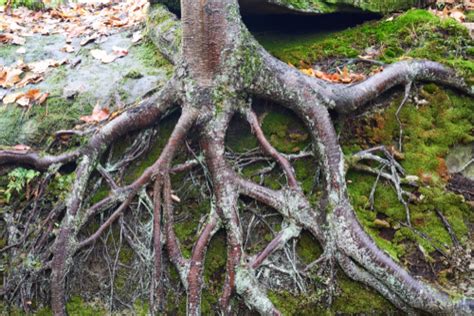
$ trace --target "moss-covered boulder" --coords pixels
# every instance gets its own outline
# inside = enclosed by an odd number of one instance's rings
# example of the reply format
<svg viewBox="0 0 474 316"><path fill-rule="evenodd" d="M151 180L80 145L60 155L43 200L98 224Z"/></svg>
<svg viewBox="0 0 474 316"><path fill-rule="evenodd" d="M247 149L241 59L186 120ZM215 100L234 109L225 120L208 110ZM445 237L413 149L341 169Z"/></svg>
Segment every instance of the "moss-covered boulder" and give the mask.
<svg viewBox="0 0 474 316"><path fill-rule="evenodd" d="M312 13L348 12L347 11L361 10L379 13L384 13L407 9L413 7L426 5L434 1L428 0L424 0L420 1L416 0L268 0L264 1L258 0L241 0L242 3L249 6L262 2L264 2L292 10L297 11Z"/></svg>
<svg viewBox="0 0 474 316"><path fill-rule="evenodd" d="M79 38L73 40L72 44L78 51L74 54L66 53L62 49L66 43L65 35L34 36L28 37L24 46L25 54L20 55L16 52L19 47L12 45L0 45L0 65L13 66L20 58L26 63L40 62L48 59L59 60L67 60L66 64L48 70L44 75L44 80L36 84L30 84L21 88L0 89L0 95L4 95L36 89L50 94L44 104L25 108L12 104L5 105L0 100L0 146L8 146L21 143L33 147L40 147L53 136L55 131L62 129L70 129L80 122L79 118L84 115L89 115L96 104L109 108L113 111L127 104L137 101L149 91L162 85L171 73L171 67L157 51L153 45L147 42L132 44L131 31L125 31L109 36L105 42L99 44L91 43L81 47ZM91 55L91 49L100 49L110 52L116 47L128 49L128 55L108 64L103 64Z"/></svg>
<svg viewBox="0 0 474 316"><path fill-rule="evenodd" d="M244 13L259 14L300 12L309 13L322 13L345 12L358 11L362 10L377 13L385 13L408 9L412 7L422 7L434 2L433 0L239 0ZM172 11L179 11L180 4L180 0L151 0L151 3L161 3L167 5Z"/></svg>

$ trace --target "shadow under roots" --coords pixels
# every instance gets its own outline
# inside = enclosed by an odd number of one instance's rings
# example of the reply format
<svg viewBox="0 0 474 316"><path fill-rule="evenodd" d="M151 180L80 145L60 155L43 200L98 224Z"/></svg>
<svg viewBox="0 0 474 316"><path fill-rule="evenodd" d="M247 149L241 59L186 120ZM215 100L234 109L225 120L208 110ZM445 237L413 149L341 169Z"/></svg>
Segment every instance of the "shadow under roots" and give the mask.
<svg viewBox="0 0 474 316"><path fill-rule="evenodd" d="M243 15L243 21L251 32L258 38L261 36L280 37L288 37L296 35L300 36L314 34L324 34L333 32L356 26L367 21L378 19L382 16L371 13L333 13L331 14L312 15L290 14L261 14Z"/></svg>

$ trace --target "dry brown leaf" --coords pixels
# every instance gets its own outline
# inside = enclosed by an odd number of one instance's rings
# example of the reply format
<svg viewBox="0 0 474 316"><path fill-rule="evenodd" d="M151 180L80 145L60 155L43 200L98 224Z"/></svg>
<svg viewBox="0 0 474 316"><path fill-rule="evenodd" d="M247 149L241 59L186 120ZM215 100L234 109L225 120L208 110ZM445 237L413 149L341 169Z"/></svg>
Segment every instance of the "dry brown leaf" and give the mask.
<svg viewBox="0 0 474 316"><path fill-rule="evenodd" d="M117 56L118 57L123 57L128 55L128 50L126 49L114 46L113 49L113 54Z"/></svg>
<svg viewBox="0 0 474 316"><path fill-rule="evenodd" d="M300 71L305 74L309 76L310 76L314 77L315 75L314 70L311 68L307 68L305 69L301 69Z"/></svg>
<svg viewBox="0 0 474 316"><path fill-rule="evenodd" d="M82 116L81 115L80 120L85 122L87 123L91 123L100 122L105 120L109 117L110 113L108 108L102 108L98 103L94 108L91 116Z"/></svg>
<svg viewBox="0 0 474 316"><path fill-rule="evenodd" d="M10 38L9 34L0 34L0 43L9 43L11 40L11 36Z"/></svg>
<svg viewBox="0 0 474 316"><path fill-rule="evenodd" d="M352 81L352 79L349 73L347 66L344 66L343 71L342 69L342 74L340 79L342 83L351 83Z"/></svg>
<svg viewBox="0 0 474 316"><path fill-rule="evenodd" d="M355 82L365 80L366 78L366 76L362 74L352 73L354 74L350 74L351 82Z"/></svg>
<svg viewBox="0 0 474 316"><path fill-rule="evenodd" d="M31 101L27 96L23 95L21 97L16 100L16 102L19 106L26 107L30 106L30 103Z"/></svg>
<svg viewBox="0 0 474 316"><path fill-rule="evenodd" d="M48 95L46 93L42 93L39 89L31 89L19 97L16 101L17 104L23 107L27 107L31 106L35 104L40 104L39 100L41 99L42 100L41 104L45 99L44 95Z"/></svg>
<svg viewBox="0 0 474 316"><path fill-rule="evenodd" d="M116 47L114 47L112 53L110 54L105 51L105 50L96 49L90 50L91 54L94 58L99 60L103 63L110 63L114 61L118 58L128 55L128 50Z"/></svg>
<svg viewBox="0 0 474 316"><path fill-rule="evenodd" d="M349 83L360 81L365 79L364 74L350 73L346 66L342 71L338 69L339 73L327 73L317 70L316 71L311 68L300 69L301 72L309 76L325 80L330 82Z"/></svg>
<svg viewBox="0 0 474 316"><path fill-rule="evenodd" d="M450 12L450 17L455 19L456 20L461 23L465 21L465 15L462 11L458 10L454 10Z"/></svg>
<svg viewBox="0 0 474 316"><path fill-rule="evenodd" d="M13 34L8 33L4 34L0 34L0 43L10 43L16 45L24 45L26 41L26 39L20 36Z"/></svg>
<svg viewBox="0 0 474 316"><path fill-rule="evenodd" d="M24 45L26 43L26 39L20 36L13 35L12 38L11 43L17 45Z"/></svg>
<svg viewBox="0 0 474 316"><path fill-rule="evenodd" d="M5 105L15 103L17 99L21 97L24 94L20 92L14 92L16 93L7 94L2 100Z"/></svg>
<svg viewBox="0 0 474 316"><path fill-rule="evenodd" d="M67 53L73 53L75 50L73 46L69 44L67 44L60 50Z"/></svg>
<svg viewBox="0 0 474 316"><path fill-rule="evenodd" d="M11 150L16 151L29 152L27 151L31 150L31 147L30 147L26 145L20 144L18 144L16 145L12 147L11 146Z"/></svg>
<svg viewBox="0 0 474 316"><path fill-rule="evenodd" d="M68 61L65 59L61 60L47 59L45 60L39 61L28 64L27 67L34 73L38 74L42 74L46 72L50 67L57 67L66 63Z"/></svg>
<svg viewBox="0 0 474 316"><path fill-rule="evenodd" d="M109 55L106 51L98 49L93 49L92 51L91 49L91 54L94 58L99 60L103 63L110 63L114 61L114 60L119 57L114 55Z"/></svg>
<svg viewBox="0 0 474 316"><path fill-rule="evenodd" d="M12 68L14 69L7 69L3 71L0 75L0 86L4 88L10 88L12 87L21 80L20 76L23 72L22 70L17 68Z"/></svg>
<svg viewBox="0 0 474 316"><path fill-rule="evenodd" d="M47 99L49 95L49 93L42 93L42 94L36 101L37 104L40 105L44 103Z"/></svg>
<svg viewBox="0 0 474 316"><path fill-rule="evenodd" d="M31 100L36 100L40 97L42 93L41 92L39 89L30 89L23 95L26 97Z"/></svg>
<svg viewBox="0 0 474 316"><path fill-rule="evenodd" d="M171 194L171 199L177 203L180 203L181 201L181 200L177 195L173 194Z"/></svg>
<svg viewBox="0 0 474 316"><path fill-rule="evenodd" d="M33 73L27 73L23 78L23 79L16 84L16 88L20 88L24 87L29 84L35 84L40 82L45 79L44 78L42 75Z"/></svg>
<svg viewBox="0 0 474 316"><path fill-rule="evenodd" d="M98 37L99 39L99 34L97 33L95 33L91 35L82 40L80 43L81 46L84 46L88 44L93 41L95 41Z"/></svg>

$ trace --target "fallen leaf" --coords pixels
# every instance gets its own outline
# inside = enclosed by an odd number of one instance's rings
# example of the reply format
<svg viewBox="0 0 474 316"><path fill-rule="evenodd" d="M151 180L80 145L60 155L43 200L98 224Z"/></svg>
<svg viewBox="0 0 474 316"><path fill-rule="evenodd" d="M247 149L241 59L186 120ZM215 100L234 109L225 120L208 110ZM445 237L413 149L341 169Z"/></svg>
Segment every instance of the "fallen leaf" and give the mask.
<svg viewBox="0 0 474 316"><path fill-rule="evenodd" d="M101 108L99 104L97 104L94 108L91 116L82 116L81 115L80 120L85 122L88 123L100 122L105 120L109 117L110 113L108 108Z"/></svg>
<svg viewBox="0 0 474 316"><path fill-rule="evenodd" d="M67 44L60 50L67 53L73 53L75 50L73 46L69 44Z"/></svg>
<svg viewBox="0 0 474 316"><path fill-rule="evenodd" d="M344 83L351 83L352 81L352 79L350 75L349 76L349 72L347 66L344 66L342 73L341 80Z"/></svg>
<svg viewBox="0 0 474 316"><path fill-rule="evenodd" d="M142 40L143 36L144 35L140 32L142 31L137 31L133 33L132 39L132 43L137 43Z"/></svg>
<svg viewBox="0 0 474 316"><path fill-rule="evenodd" d="M41 95L42 94L40 90L38 89L31 89L27 91L24 96L31 100L37 100Z"/></svg>
<svg viewBox="0 0 474 316"><path fill-rule="evenodd" d="M12 87L21 80L20 76L23 72L22 70L17 68L12 68L14 69L4 69L2 73L0 75L0 85L4 88L10 88Z"/></svg>
<svg viewBox="0 0 474 316"><path fill-rule="evenodd" d="M81 46L84 46L90 43L91 42L96 40L99 36L98 32L93 34L83 39L80 43Z"/></svg>
<svg viewBox="0 0 474 316"><path fill-rule="evenodd" d="M21 97L16 100L16 103L21 106L23 107L27 107L29 106L31 101L27 96L23 95Z"/></svg>
<svg viewBox="0 0 474 316"><path fill-rule="evenodd" d="M301 69L301 72L309 76L310 76L314 77L315 75L314 70L312 68L308 68L306 69Z"/></svg>
<svg viewBox="0 0 474 316"><path fill-rule="evenodd" d="M44 103L47 99L49 95L49 93L43 93L37 100L37 104L40 105Z"/></svg>
<svg viewBox="0 0 474 316"><path fill-rule="evenodd" d="M11 42L12 44L19 45L24 45L26 43L26 39L22 37L14 35L13 36Z"/></svg>
<svg viewBox="0 0 474 316"><path fill-rule="evenodd" d="M11 40L11 36L8 36L11 34L0 34L0 42L3 43L9 43Z"/></svg>
<svg viewBox="0 0 474 316"><path fill-rule="evenodd" d="M30 147L26 145L20 144L18 144L16 145L12 147L11 146L11 150L16 151L22 151L26 152L32 149L30 148L32 147Z"/></svg>
<svg viewBox="0 0 474 316"><path fill-rule="evenodd" d="M68 61L65 59L61 60L47 59L45 60L39 61L28 64L27 67L34 73L38 74L42 74L46 72L50 67L57 67L66 63Z"/></svg>
<svg viewBox="0 0 474 316"><path fill-rule="evenodd" d="M42 75L33 73L27 73L23 78L23 79L16 84L16 88L21 88L29 84L35 84L40 82L45 79L44 78Z"/></svg>
<svg viewBox="0 0 474 316"><path fill-rule="evenodd" d="M38 89L30 89L25 93L20 96L16 101L17 104L23 107L28 107L36 104L40 104L44 102L46 99L48 95L48 93L43 93Z"/></svg>
<svg viewBox="0 0 474 316"><path fill-rule="evenodd" d="M116 47L114 47L113 50L112 54L108 54L105 50L98 49L94 49L90 51L92 56L96 59L100 60L101 62L106 64L114 61L118 58L128 55L128 50Z"/></svg>
<svg viewBox="0 0 474 316"><path fill-rule="evenodd" d="M17 45L24 45L26 41L26 39L20 36L13 34L5 33L7 34L0 34L0 42L3 43L9 43Z"/></svg>
<svg viewBox="0 0 474 316"><path fill-rule="evenodd" d="M126 49L114 46L112 50L113 50L113 54L119 57L123 57L128 55L128 50Z"/></svg>
<svg viewBox="0 0 474 316"><path fill-rule="evenodd" d="M14 103L15 101L23 95L24 94L20 92L16 92L7 95L3 98L3 102L5 105Z"/></svg>
<svg viewBox="0 0 474 316"><path fill-rule="evenodd" d="M181 202L181 199L176 195L175 194L171 194L171 199L176 202L179 203Z"/></svg>
<svg viewBox="0 0 474 316"><path fill-rule="evenodd" d="M386 220L376 219L375 218L374 223L375 225L379 227L386 228L390 228L390 224Z"/></svg>
<svg viewBox="0 0 474 316"><path fill-rule="evenodd" d="M465 21L465 15L462 11L456 10L452 11L451 11L449 16L454 19L461 23Z"/></svg>

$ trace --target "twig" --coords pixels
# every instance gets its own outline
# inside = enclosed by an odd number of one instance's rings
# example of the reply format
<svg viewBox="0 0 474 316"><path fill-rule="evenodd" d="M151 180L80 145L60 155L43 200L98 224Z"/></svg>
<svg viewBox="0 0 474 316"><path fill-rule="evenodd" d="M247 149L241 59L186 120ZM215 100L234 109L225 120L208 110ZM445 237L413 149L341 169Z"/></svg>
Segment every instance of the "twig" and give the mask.
<svg viewBox="0 0 474 316"><path fill-rule="evenodd" d="M399 151L402 152L403 132L403 126L399 116L399 114L402 108L405 104L408 99L411 90L412 84L411 80L410 82L409 82L405 85L405 89L404 96L396 112L396 118L399 125Z"/></svg>
<svg viewBox="0 0 474 316"><path fill-rule="evenodd" d="M447 230L450 236L455 247L458 248L460 247L460 243L452 227L449 223L447 219L438 208L435 208L436 213L440 219Z"/></svg>

